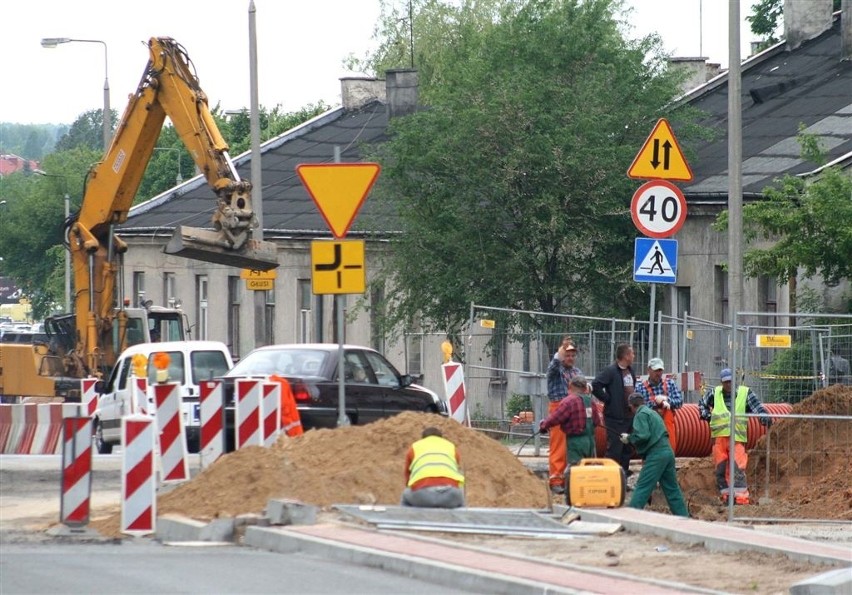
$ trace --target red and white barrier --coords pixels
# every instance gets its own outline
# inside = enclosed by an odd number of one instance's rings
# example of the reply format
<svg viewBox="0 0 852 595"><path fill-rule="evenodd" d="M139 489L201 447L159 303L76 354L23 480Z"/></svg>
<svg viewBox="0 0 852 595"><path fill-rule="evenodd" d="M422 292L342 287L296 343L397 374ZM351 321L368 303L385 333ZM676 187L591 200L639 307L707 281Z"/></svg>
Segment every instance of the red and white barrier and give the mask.
<svg viewBox="0 0 852 595"><path fill-rule="evenodd" d="M236 449L252 445L259 446L263 445L260 424L260 408L262 380L238 379L236 383L235 417L236 421Z"/></svg>
<svg viewBox="0 0 852 595"><path fill-rule="evenodd" d="M75 417L79 415L79 405L74 403L50 403L44 404L29 403L25 404L8 404L0 405L0 454L56 454L60 452L60 438L63 428L62 420L66 417Z"/></svg>
<svg viewBox="0 0 852 595"><path fill-rule="evenodd" d="M281 416L280 412L281 398L281 385L276 382L262 384L263 396L261 406L263 445L267 447L273 445L278 438L281 430Z"/></svg>
<svg viewBox="0 0 852 595"><path fill-rule="evenodd" d="M448 404L449 408L450 417L463 424L470 425L467 414L466 401L466 394L463 370L461 364L456 362L446 362L442 367L445 398Z"/></svg>
<svg viewBox="0 0 852 595"><path fill-rule="evenodd" d="M200 383L200 456L202 468L206 468L223 454L224 450L223 405L223 384L218 381L206 381Z"/></svg>
<svg viewBox="0 0 852 595"><path fill-rule="evenodd" d="M122 472L121 532L136 536L142 536L154 533L156 514L156 484L154 474L154 452L155 430L154 420L147 416L133 415L122 417L121 440L123 449Z"/></svg>
<svg viewBox="0 0 852 595"><path fill-rule="evenodd" d="M81 415L90 417L94 415L96 409L98 404L98 395L95 389L98 378L91 377L81 379Z"/></svg>
<svg viewBox="0 0 852 595"><path fill-rule="evenodd" d="M186 481L190 479L184 423L181 408L180 383L165 383L153 385L154 398L156 409L155 416L159 432L160 458L162 470L162 481L166 483Z"/></svg>
<svg viewBox="0 0 852 595"><path fill-rule="evenodd" d="M63 429L60 519L63 524L69 527L85 526L89 521L90 509L92 459L92 421L90 416L82 417L66 417L61 423Z"/></svg>
<svg viewBox="0 0 852 595"><path fill-rule="evenodd" d="M137 377L131 374L130 383L130 407L132 413L143 415L153 415L150 398L148 392L148 381L146 377Z"/></svg>

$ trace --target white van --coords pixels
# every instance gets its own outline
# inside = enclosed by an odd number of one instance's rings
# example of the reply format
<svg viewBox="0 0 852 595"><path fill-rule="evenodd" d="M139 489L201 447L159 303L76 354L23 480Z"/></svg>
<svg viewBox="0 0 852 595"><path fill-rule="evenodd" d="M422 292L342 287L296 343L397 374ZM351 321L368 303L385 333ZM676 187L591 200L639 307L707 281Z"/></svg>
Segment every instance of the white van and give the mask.
<svg viewBox="0 0 852 595"><path fill-rule="evenodd" d="M162 351L169 355L168 382L179 382L182 400L182 410L189 452L197 452L199 447L200 425L199 395L201 382L223 376L233 365L232 357L226 345L216 341L176 341L157 343L144 343L131 346L122 353L98 397L98 405L94 416L95 440L98 453L111 454L114 445L120 444L121 417L131 413L130 377L132 358L139 353L148 358L147 371L149 386L156 382L156 369L151 355ZM147 410L152 414L156 405L149 398Z"/></svg>

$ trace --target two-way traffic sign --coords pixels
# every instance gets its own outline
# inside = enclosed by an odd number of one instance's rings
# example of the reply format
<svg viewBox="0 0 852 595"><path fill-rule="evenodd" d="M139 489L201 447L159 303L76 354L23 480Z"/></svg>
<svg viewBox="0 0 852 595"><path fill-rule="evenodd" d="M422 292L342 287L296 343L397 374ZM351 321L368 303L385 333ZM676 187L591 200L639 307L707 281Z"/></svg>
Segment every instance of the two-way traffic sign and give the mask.
<svg viewBox="0 0 852 595"><path fill-rule="evenodd" d="M689 181L693 180L693 175L670 126L666 119L661 118L657 123L628 170L628 177L635 179L655 179Z"/></svg>
<svg viewBox="0 0 852 595"><path fill-rule="evenodd" d="M645 238L636 238L634 256L634 281L656 283L675 284L677 275L677 240L672 240Z"/></svg>

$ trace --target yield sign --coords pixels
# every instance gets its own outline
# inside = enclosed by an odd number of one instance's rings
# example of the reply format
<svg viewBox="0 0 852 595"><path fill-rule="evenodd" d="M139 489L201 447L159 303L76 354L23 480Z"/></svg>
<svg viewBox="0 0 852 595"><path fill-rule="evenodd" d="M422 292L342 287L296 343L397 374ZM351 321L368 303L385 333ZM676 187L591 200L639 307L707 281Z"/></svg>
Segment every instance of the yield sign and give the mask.
<svg viewBox="0 0 852 595"><path fill-rule="evenodd" d="M319 209L335 238L345 237L360 208L378 176L381 167L376 163L333 163L331 164L302 164L297 166L296 170L304 185Z"/></svg>
<svg viewBox="0 0 852 595"><path fill-rule="evenodd" d="M690 181L694 178L689 166L666 119L661 118L657 123L637 155L627 173L630 178L637 179L656 179Z"/></svg>

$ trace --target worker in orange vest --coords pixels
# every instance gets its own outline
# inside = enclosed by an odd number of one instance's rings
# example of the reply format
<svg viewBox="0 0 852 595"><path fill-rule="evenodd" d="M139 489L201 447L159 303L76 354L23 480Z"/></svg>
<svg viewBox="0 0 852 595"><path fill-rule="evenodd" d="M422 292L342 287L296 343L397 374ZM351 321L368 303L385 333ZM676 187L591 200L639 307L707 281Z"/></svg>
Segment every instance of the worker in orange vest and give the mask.
<svg viewBox="0 0 852 595"><path fill-rule="evenodd" d="M648 378L636 384L636 392L643 396L648 407L656 411L662 416L668 435L672 451L676 453L677 440L674 421L675 411L681 408L683 404L683 394L674 381L670 378L663 378L664 364L662 358L652 358L648 364Z"/></svg>
<svg viewBox="0 0 852 595"><path fill-rule="evenodd" d="M278 382L281 386L280 396L281 412L281 424L282 430L290 437L300 436L304 433L299 414L290 384L286 378L274 374L269 377L269 380Z"/></svg>

